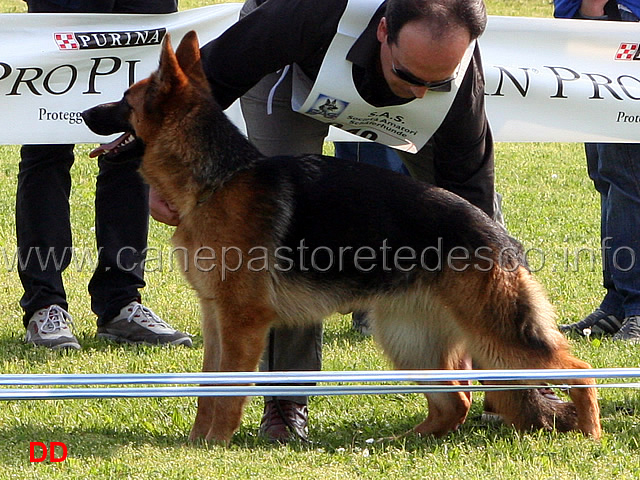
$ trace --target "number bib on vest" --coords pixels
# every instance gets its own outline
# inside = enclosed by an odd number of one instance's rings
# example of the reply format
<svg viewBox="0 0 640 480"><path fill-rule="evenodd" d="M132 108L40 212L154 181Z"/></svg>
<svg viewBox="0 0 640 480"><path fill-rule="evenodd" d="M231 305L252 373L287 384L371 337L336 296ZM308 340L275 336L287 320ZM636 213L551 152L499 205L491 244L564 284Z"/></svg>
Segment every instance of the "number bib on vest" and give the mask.
<svg viewBox="0 0 640 480"><path fill-rule="evenodd" d="M423 147L443 121L453 102L472 57L475 41L467 48L459 67L459 73L451 86L451 92L440 92L428 91L422 99L417 98L403 105L380 107L372 106L361 97L354 84L352 73L352 63L346 60L348 52L363 32L383 0L349 0L345 11L339 23L337 32L322 63L317 79L314 84L294 63L292 71L293 77L292 108L296 111L370 140L414 153Z"/></svg>

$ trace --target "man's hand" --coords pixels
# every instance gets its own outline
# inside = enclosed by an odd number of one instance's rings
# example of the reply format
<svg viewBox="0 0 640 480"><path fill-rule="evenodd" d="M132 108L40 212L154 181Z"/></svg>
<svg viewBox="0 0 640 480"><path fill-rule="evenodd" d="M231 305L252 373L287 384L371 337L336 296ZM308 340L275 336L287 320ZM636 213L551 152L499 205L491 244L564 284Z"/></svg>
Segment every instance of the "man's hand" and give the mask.
<svg viewBox="0 0 640 480"><path fill-rule="evenodd" d="M151 216L157 221L173 226L177 226L180 220L178 213L174 208L161 197L158 194L153 188L150 188L149 197L149 207Z"/></svg>

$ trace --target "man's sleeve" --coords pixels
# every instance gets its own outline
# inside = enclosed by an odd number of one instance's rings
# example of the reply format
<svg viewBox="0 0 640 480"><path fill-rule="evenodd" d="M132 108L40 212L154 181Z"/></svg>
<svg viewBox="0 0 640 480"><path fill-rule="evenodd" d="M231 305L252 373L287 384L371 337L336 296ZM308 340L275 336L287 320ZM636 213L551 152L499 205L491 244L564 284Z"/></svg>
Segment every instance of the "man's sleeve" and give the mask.
<svg viewBox="0 0 640 480"><path fill-rule="evenodd" d="M574 18L578 12L581 6L581 0L554 0L554 17L559 18Z"/></svg>
<svg viewBox="0 0 640 480"><path fill-rule="evenodd" d="M459 195L486 212L492 218L494 214L494 153L492 136L485 110L484 95L484 79L478 46L476 45L473 58L468 68L460 88L449 112L433 137L435 177L436 184Z"/></svg>
<svg viewBox="0 0 640 480"><path fill-rule="evenodd" d="M303 63L312 55L321 55L333 38L337 24L346 4L345 0L324 0L320 2L312 0L269 0L237 22L221 35L201 48L203 66L215 97L222 107L226 108L265 76L293 63Z"/></svg>

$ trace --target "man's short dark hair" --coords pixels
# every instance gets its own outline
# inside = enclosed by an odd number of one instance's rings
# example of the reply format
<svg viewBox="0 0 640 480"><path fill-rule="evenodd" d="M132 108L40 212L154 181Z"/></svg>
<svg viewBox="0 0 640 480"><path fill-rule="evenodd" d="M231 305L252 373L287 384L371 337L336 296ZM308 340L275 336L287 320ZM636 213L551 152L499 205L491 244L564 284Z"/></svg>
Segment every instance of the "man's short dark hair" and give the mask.
<svg viewBox="0 0 640 480"><path fill-rule="evenodd" d="M485 31L487 19L486 10L483 0L388 0L385 14L387 25L388 41L396 44L398 34L403 26L413 21L425 20L429 23L435 37L441 36L449 31L451 27L463 27L469 32L472 40L477 38Z"/></svg>

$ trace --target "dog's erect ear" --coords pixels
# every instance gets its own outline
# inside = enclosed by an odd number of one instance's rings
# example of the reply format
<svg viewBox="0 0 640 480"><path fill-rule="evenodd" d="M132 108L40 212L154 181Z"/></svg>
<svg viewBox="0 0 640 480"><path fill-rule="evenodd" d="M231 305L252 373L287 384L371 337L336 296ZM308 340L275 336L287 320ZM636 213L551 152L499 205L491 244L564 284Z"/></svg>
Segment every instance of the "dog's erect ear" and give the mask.
<svg viewBox="0 0 640 480"><path fill-rule="evenodd" d="M191 30L183 37L176 51L176 56L179 64L183 71L189 78L193 82L199 83L201 87L208 87L208 82L202 67L200 53L198 37L196 32Z"/></svg>
<svg viewBox="0 0 640 480"><path fill-rule="evenodd" d="M179 64L176 56L171 45L171 39L168 32L163 40L158 73L159 84L160 92L165 93L169 93L172 89L188 83L188 79L182 70Z"/></svg>
<svg viewBox="0 0 640 480"><path fill-rule="evenodd" d="M183 37L176 51L176 55L179 64L185 73L189 72L194 65L200 62L200 53L198 39L196 32L191 30Z"/></svg>

